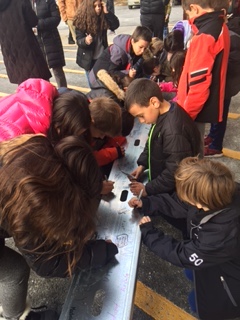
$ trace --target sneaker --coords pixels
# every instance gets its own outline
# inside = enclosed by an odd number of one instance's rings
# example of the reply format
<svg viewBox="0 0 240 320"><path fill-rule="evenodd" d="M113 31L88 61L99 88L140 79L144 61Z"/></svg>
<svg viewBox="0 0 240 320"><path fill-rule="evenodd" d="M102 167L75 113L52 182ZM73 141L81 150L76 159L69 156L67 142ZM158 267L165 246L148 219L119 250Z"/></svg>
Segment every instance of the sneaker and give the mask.
<svg viewBox="0 0 240 320"><path fill-rule="evenodd" d="M209 136L206 136L204 139L204 146L208 146L212 143L213 139Z"/></svg>
<svg viewBox="0 0 240 320"><path fill-rule="evenodd" d="M213 157L218 158L216 157L221 157L223 156L223 152L219 150L215 149L211 149L207 146L205 146L204 151L204 157Z"/></svg>

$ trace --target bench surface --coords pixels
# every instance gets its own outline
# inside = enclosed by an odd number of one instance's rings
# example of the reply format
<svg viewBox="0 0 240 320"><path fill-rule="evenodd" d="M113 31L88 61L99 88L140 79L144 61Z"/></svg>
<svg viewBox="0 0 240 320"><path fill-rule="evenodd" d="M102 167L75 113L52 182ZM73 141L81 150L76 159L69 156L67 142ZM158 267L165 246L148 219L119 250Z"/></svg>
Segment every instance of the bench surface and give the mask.
<svg viewBox="0 0 240 320"><path fill-rule="evenodd" d="M149 125L142 125L136 120L131 134L127 138L126 153L125 157L114 162L109 178L109 180L115 181L113 193L102 198L98 211L97 238L102 239L110 239L118 246L119 252L114 260L102 268L96 270L78 271L73 277L59 320L121 320L127 320L131 318L136 279L138 260L140 248L141 236L138 224L139 218L139 214L128 206L128 200L133 196L129 189L129 178L121 172L121 169L129 173L134 170L137 166L136 162L145 145L149 129Z"/></svg>

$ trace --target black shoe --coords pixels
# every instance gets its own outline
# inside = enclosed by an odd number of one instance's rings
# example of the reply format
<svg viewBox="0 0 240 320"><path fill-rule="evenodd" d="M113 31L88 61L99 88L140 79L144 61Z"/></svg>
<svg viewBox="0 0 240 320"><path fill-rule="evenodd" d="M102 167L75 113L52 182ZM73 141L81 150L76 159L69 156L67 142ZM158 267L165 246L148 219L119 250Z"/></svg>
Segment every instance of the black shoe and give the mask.
<svg viewBox="0 0 240 320"><path fill-rule="evenodd" d="M32 311L27 315L26 320L57 320L59 319L59 315L55 311L51 310L45 310L47 311L35 312Z"/></svg>
<svg viewBox="0 0 240 320"><path fill-rule="evenodd" d="M68 44L75 44L75 41L71 39L68 39Z"/></svg>

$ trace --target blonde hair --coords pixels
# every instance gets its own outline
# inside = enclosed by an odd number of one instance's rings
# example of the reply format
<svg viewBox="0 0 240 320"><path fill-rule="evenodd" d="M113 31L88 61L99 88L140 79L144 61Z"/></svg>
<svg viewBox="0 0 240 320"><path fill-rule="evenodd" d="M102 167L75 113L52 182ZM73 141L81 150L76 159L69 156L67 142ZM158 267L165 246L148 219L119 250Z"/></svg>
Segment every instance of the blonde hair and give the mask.
<svg viewBox="0 0 240 320"><path fill-rule="evenodd" d="M232 173L223 163L206 159L200 159L196 157L189 157L182 160L175 174L177 193L180 199L192 204L199 204L208 208L211 210L216 210L224 208L232 202L232 198L236 187Z"/></svg>
<svg viewBox="0 0 240 320"><path fill-rule="evenodd" d="M151 42L150 43L148 49L147 47L143 54L143 59L146 60L153 58L158 58L162 52L163 48L164 48L164 44L163 40L162 40L157 37L153 37Z"/></svg>

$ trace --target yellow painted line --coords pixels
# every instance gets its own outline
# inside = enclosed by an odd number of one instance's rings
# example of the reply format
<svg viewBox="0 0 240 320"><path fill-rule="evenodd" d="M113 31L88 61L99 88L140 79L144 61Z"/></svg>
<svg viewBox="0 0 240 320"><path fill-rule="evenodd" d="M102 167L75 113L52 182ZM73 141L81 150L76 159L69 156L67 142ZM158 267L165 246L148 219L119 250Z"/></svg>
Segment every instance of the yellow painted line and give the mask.
<svg viewBox="0 0 240 320"><path fill-rule="evenodd" d="M9 95L9 94L1 92L0 93L0 97L4 97Z"/></svg>
<svg viewBox="0 0 240 320"><path fill-rule="evenodd" d="M65 56L65 60L70 61L76 61L76 58L66 58Z"/></svg>
<svg viewBox="0 0 240 320"><path fill-rule="evenodd" d="M235 159L240 160L240 151L230 150L232 149L223 148L223 152L224 156Z"/></svg>
<svg viewBox="0 0 240 320"><path fill-rule="evenodd" d="M234 113L228 113L228 118L232 119L236 119L240 118L240 114Z"/></svg>
<svg viewBox="0 0 240 320"><path fill-rule="evenodd" d="M8 76L4 74L0 74L0 78L3 78L8 79Z"/></svg>
<svg viewBox="0 0 240 320"><path fill-rule="evenodd" d="M196 318L186 312L162 296L153 291L149 288L139 281L137 281L137 284L134 304L139 308L156 320L196 320Z"/></svg>
<svg viewBox="0 0 240 320"><path fill-rule="evenodd" d="M85 71L80 70L76 70L65 68L63 68L64 72L71 73L81 74L85 74Z"/></svg>
<svg viewBox="0 0 240 320"><path fill-rule="evenodd" d="M64 52L75 52L76 54L77 49L71 50L73 49L64 49Z"/></svg>
<svg viewBox="0 0 240 320"><path fill-rule="evenodd" d="M90 88L80 87L78 86L68 85L68 88L76 90L87 93L88 92L90 91ZM57 83L55 82L50 81L52 82L50 83L57 87Z"/></svg>

